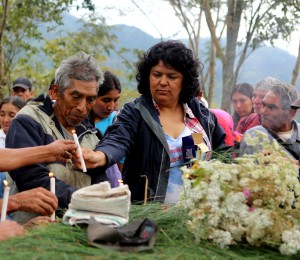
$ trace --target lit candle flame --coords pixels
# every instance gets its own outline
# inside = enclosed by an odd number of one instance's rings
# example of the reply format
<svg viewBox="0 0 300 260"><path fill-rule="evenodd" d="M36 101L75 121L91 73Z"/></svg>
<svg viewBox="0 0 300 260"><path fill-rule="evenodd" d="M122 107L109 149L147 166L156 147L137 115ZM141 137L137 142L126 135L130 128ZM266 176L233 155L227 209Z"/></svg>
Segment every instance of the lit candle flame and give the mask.
<svg viewBox="0 0 300 260"><path fill-rule="evenodd" d="M3 180L3 182L6 188L8 186L8 182L5 180Z"/></svg>
<svg viewBox="0 0 300 260"><path fill-rule="evenodd" d="M71 131L73 135L74 134L77 132L74 130Z"/></svg>
<svg viewBox="0 0 300 260"><path fill-rule="evenodd" d="M54 177L54 175L51 171L49 174L50 179L52 177Z"/></svg>
<svg viewBox="0 0 300 260"><path fill-rule="evenodd" d="M190 173L189 175L188 173L183 176L188 179L189 177L190 179Z"/></svg>
<svg viewBox="0 0 300 260"><path fill-rule="evenodd" d="M119 185L123 184L123 180L119 179L118 181Z"/></svg>

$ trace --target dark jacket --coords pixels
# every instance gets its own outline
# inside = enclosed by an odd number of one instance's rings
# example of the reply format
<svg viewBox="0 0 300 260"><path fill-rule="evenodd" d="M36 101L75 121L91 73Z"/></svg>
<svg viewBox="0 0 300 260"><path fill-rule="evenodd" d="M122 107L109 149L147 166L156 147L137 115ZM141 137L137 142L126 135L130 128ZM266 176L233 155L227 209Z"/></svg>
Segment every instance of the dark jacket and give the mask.
<svg viewBox="0 0 300 260"><path fill-rule="evenodd" d="M106 134L101 142L95 150L105 152L109 166L119 161L126 154L126 158L123 169L123 174L124 182L130 186L132 200L143 200L144 196L146 176L148 180L148 198L158 201L164 201L168 182L170 165L169 148L162 129L158 115L151 98L142 96L131 103L125 104L118 114L115 122L107 130ZM218 126L216 116L203 105L195 98L188 103L188 105L201 124L210 139L213 150L224 145L225 132L222 128Z"/></svg>
<svg viewBox="0 0 300 260"><path fill-rule="evenodd" d="M71 198L71 194L77 189L86 186L99 182L103 180L107 180L104 168L89 170L87 174L74 170L71 161L65 165L59 162L53 163L41 163L24 167L10 172L11 177L15 181L19 191L27 190L38 187L43 187L49 190L50 182L48 174L51 170L56 177L56 195L58 198L60 208L67 208ZM26 105L17 115L12 122L6 138L6 148L19 148L46 145L56 140L65 138L60 125L53 113L52 103L48 95L46 98L42 95L35 100ZM98 131L90 125L88 121L84 121L75 128L81 146L94 149L99 140L97 136Z"/></svg>

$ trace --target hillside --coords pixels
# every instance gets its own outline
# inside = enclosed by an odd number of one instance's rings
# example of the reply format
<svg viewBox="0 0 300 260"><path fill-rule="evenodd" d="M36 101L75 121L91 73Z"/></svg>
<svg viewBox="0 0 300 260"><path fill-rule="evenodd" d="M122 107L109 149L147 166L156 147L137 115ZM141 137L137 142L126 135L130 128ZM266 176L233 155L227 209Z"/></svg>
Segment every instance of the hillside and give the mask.
<svg viewBox="0 0 300 260"><path fill-rule="evenodd" d="M250 55L242 67L239 74L238 82L246 82L253 84L260 79L267 76L271 76L277 78L282 81L289 83L291 79L293 69L296 59L296 57L281 49L270 47L261 47ZM117 49L124 48L133 49L137 49L145 51L154 44L160 41L136 27L120 24L112 27L111 32L116 35L118 41L114 43ZM46 39L52 39L60 35L62 36L67 32L77 32L82 26L80 20L69 14L64 15L64 25L59 27L53 32L50 33L46 32L45 28L41 28ZM120 57L112 52L105 63L103 65L112 68L116 70L125 71L127 70ZM221 101L219 99L221 91L221 77L222 70L221 65L219 62L217 65L215 100L217 104ZM130 62L137 62L137 57L133 52L129 52L124 55ZM128 81L124 78L124 86L131 88L135 88L135 80ZM201 39L202 45L200 51L208 39ZM297 89L300 90L300 80L298 80ZM181 40L186 43L186 38ZM207 66L204 62L204 70ZM204 57L200 60L204 61Z"/></svg>

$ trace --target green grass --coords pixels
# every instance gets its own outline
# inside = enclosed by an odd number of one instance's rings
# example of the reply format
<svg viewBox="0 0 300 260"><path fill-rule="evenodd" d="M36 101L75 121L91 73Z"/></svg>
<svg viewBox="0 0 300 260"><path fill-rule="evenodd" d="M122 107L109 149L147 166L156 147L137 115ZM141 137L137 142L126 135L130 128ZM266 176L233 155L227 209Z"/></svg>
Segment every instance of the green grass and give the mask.
<svg viewBox="0 0 300 260"><path fill-rule="evenodd" d="M196 245L193 235L187 231L184 224L187 218L183 210L176 207L171 207L167 209L162 209L160 204L150 204L146 206L140 205L133 205L131 211L131 220L149 218L153 220L158 224L159 230L155 246L152 251L131 253L129 252L120 252L109 249L90 246L87 241L86 227L80 226L71 227L60 223L51 224L47 226L37 228L29 232L24 236L5 241L0 242L0 259L73 259L101 259L117 260L121 259L136 260L160 260L174 259L178 260L209 259L280 259L284 258L289 259L289 257L285 257L280 254L276 246L255 248L245 244L230 247L230 249L221 249L206 241ZM290 259L300 259L300 253L296 256L290 257Z"/></svg>

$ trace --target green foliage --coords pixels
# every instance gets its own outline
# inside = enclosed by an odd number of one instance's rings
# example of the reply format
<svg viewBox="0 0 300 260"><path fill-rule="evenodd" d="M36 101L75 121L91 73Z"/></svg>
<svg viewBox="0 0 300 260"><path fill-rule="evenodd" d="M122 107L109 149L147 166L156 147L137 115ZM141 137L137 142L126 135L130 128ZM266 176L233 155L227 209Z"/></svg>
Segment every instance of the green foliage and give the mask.
<svg viewBox="0 0 300 260"><path fill-rule="evenodd" d="M86 227L82 226L78 226L72 227L59 223L37 228L31 231L24 237L15 238L7 241L1 241L0 246L0 254L2 260L11 259L99 259L108 260L112 259L151 260L178 259L176 260L211 259L281 259L282 257L272 244L268 247L255 248L255 247L243 245L233 246L228 250L218 248L207 242L196 243L192 234L188 232L185 223L189 217L180 207L164 207L160 204L149 204L145 206L141 205L133 205L131 209L130 220L149 218L155 221L158 225L158 235L156 243L153 250L149 251L133 253L134 252L120 252L105 248L96 248L88 245L86 231Z"/></svg>
<svg viewBox="0 0 300 260"><path fill-rule="evenodd" d="M47 40L43 48L43 52L47 55L53 65L49 72L50 75L54 75L54 71L59 65L63 58L73 55L81 50L87 53L92 53L99 63L99 67L103 70L108 70L113 71L120 77L124 77L132 81L135 72L135 68L131 61L128 60L127 55L132 52L140 55L141 51L134 49L132 51L128 48L124 47L117 47L118 39L111 31L111 26L106 25L104 17L92 13L86 20L81 20L82 26L75 32L70 32L61 36L51 40ZM121 62L127 70L127 71L109 67L105 64L113 55L118 57ZM135 91L128 90L130 91L123 91L121 103L126 102L137 96ZM48 77L48 81L52 80Z"/></svg>
<svg viewBox="0 0 300 260"><path fill-rule="evenodd" d="M0 64L4 63L4 71L0 71L0 75L2 84L0 91L3 95L8 90L4 88L5 84L8 89L12 82L16 77L23 76L29 77L36 73L33 68L29 69L33 66L27 66L26 75L22 66L26 66L32 57L38 53L38 49L37 46L31 44L30 40L34 39L38 41L43 40L42 35L38 28L41 23L48 24L47 31L53 30L57 25L61 25L62 23L63 12L69 9L71 5L76 4L77 1L69 0L58 0L54 1L40 0L12 0L8 2L8 12L6 17L2 17L5 13L1 12L0 17L1 23L6 19L4 30L1 33L2 38L0 42L0 48L3 53L3 60L0 60ZM84 0L81 5L81 7L77 4L77 8L87 8L92 11L94 7L91 0ZM2 10L4 2L1 3L0 7Z"/></svg>
<svg viewBox="0 0 300 260"><path fill-rule="evenodd" d="M298 1L275 0L271 1L261 0L260 1L254 0L247 0L245 8L244 13L244 19L247 25L249 33L253 31L252 41L250 45L251 49L255 49L261 45L265 41L269 42L273 44L275 40L280 38L284 40L288 41L291 34L299 24L300 9Z"/></svg>

